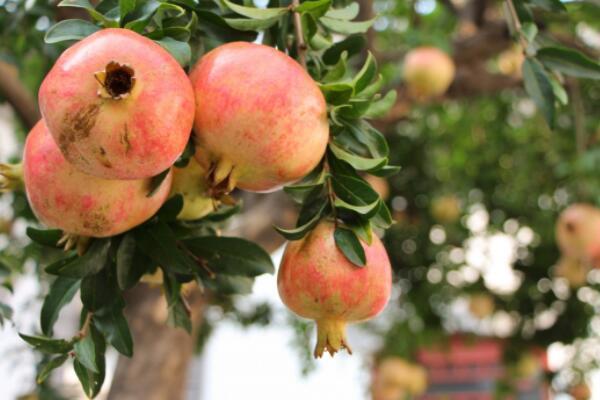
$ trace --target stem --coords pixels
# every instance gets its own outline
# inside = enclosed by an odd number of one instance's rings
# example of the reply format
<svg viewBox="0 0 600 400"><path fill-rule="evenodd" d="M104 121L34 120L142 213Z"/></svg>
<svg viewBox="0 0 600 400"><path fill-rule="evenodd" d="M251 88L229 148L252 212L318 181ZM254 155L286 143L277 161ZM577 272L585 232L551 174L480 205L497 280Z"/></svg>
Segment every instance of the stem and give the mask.
<svg viewBox="0 0 600 400"><path fill-rule="evenodd" d="M306 57L306 53L307 47L303 36L302 23L300 13L293 11L293 21L295 30L296 42L296 46L298 57L300 63L305 70L307 68ZM294 9L300 5L300 0L292 0L292 9Z"/></svg>
<svg viewBox="0 0 600 400"><path fill-rule="evenodd" d="M519 41L523 49L523 52L525 52L528 46L528 44L524 37L523 31L522 30L522 26L514 5L513 0L506 0L507 7L516 32L518 33Z"/></svg>
<svg viewBox="0 0 600 400"><path fill-rule="evenodd" d="M78 338L81 339L87 336L93 315L93 313L92 312L88 312L82 327L78 334Z"/></svg>
<svg viewBox="0 0 600 400"><path fill-rule="evenodd" d="M337 213L335 205L335 193L332 186L331 180L331 176L326 177L326 185L328 197L332 212L336 229L338 225L337 217ZM328 175L331 175L330 171L330 167L326 156L325 155L324 165L324 169Z"/></svg>
<svg viewBox="0 0 600 400"><path fill-rule="evenodd" d="M572 103L574 118L576 146L578 155L582 155L586 151L587 143L587 134L585 128L585 116L584 107L581 96L581 92L579 84L577 80L574 79L569 82L571 91Z"/></svg>
<svg viewBox="0 0 600 400"><path fill-rule="evenodd" d="M23 171L22 164L0 164L0 193L8 192L20 189L24 187L23 178Z"/></svg>

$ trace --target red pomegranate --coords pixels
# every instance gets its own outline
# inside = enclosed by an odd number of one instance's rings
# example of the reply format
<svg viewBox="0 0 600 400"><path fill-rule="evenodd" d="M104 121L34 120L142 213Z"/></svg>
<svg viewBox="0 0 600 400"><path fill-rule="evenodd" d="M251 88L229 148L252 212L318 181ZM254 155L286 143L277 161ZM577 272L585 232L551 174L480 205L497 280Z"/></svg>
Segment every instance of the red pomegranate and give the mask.
<svg viewBox="0 0 600 400"><path fill-rule="evenodd" d="M403 75L409 91L412 96L424 100L442 95L448 88L454 79L455 71L455 66L453 60L445 53L439 49L434 47L420 47L412 50L407 53L404 61L404 70Z"/></svg>
<svg viewBox="0 0 600 400"><path fill-rule="evenodd" d="M363 267L357 267L349 261L336 246L334 238L335 227L333 222L323 220L316 228L301 240L289 242L285 250L278 274L278 288L281 299L291 310L300 316L315 320L317 325L317 342L314 353L315 357L321 357L325 350L332 355L343 348L352 353L345 336L345 323L367 320L378 314L385 306L389 298L391 289L391 271L390 262L382 242L375 236L371 245L362 244L366 254L367 264Z"/></svg>
<svg viewBox="0 0 600 400"><path fill-rule="evenodd" d="M172 177L170 173L155 193L149 198L150 180L108 180L87 175L79 171L66 161L44 123L40 120L28 135L25 146L23 160L25 186L30 205L41 222L52 228L58 228L69 234L96 237L107 237L121 233L140 224L152 216L163 204L169 194Z"/></svg>
<svg viewBox="0 0 600 400"><path fill-rule="evenodd" d="M326 149L329 133L326 102L318 87L309 75L291 58L269 46L240 42L235 42L218 47L205 55L194 68L190 76L196 99L194 130L199 148L198 159L206 166L213 164L213 185L227 180L229 190L236 186L249 191L271 191L304 177L319 163Z"/></svg>
<svg viewBox="0 0 600 400"><path fill-rule="evenodd" d="M192 129L194 110L194 99L189 80L184 71L170 54L153 41L129 30L123 29L104 29L87 37L65 51L43 81L39 93L39 103L42 114L51 133L66 159L82 172L107 179L143 179L159 174L171 166L183 151L188 141Z"/></svg>

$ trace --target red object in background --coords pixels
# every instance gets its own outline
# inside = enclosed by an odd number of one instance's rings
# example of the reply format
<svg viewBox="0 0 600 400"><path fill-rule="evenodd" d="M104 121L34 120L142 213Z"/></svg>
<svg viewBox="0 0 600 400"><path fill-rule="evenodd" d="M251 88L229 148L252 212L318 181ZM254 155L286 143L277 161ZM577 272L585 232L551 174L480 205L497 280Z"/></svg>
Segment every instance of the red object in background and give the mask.
<svg viewBox="0 0 600 400"><path fill-rule="evenodd" d="M423 400L495 400L495 391L497 383L506 376L507 372L502 360L504 347L504 341L493 338L480 338L472 339L458 335L452 337L442 346L418 350L417 355L417 360L428 372L428 391L419 398ZM519 379L515 384L517 393L511 398L517 400L545 400L549 398L547 388L542 376L542 372L547 369L547 359L545 349L532 349L531 354L540 361L541 370L530 378Z"/></svg>

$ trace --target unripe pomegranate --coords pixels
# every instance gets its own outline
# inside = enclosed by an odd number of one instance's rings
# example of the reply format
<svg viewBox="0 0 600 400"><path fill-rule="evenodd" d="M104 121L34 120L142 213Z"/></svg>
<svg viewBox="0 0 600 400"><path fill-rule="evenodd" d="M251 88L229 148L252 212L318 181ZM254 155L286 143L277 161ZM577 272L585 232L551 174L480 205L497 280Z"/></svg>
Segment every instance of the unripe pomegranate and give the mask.
<svg viewBox="0 0 600 400"><path fill-rule="evenodd" d="M495 303L493 297L486 293L478 293L470 296L469 303L469 310L473 316L479 319L483 319L493 314L495 310Z"/></svg>
<svg viewBox="0 0 600 400"><path fill-rule="evenodd" d="M334 238L335 223L328 221L321 221L317 227L301 240L289 242L285 250L278 274L278 288L281 299L291 310L300 316L315 320L317 325L317 342L314 353L315 357L321 357L325 350L332 355L342 348L351 351L346 339L345 329L346 323L367 320L378 314L385 306L389 298L391 289L391 269L389 259L381 241L375 236L370 246L363 244L367 261L365 267L358 267L351 263L336 246Z"/></svg>
<svg viewBox="0 0 600 400"><path fill-rule="evenodd" d="M600 267L600 209L588 204L578 203L566 208L559 216L556 227L556 240L562 254L567 257L577 259L591 266Z"/></svg>
<svg viewBox="0 0 600 400"><path fill-rule="evenodd" d="M30 205L40 221L50 227L60 229L69 234L97 237L105 237L119 234L140 224L152 216L163 204L169 193L172 176L168 175L154 194L149 197L150 179L142 180L108 180L87 175L79 171L66 161L44 123L40 120L32 130L26 140L23 159L25 186Z"/></svg>
<svg viewBox="0 0 600 400"><path fill-rule="evenodd" d="M207 172L193 157L184 168L173 167L173 181L171 191L171 195L180 194L183 196L184 204L183 208L179 214L177 219L186 220L195 220L203 217L215 210L218 200L210 197L209 190L209 185L207 179Z"/></svg>
<svg viewBox="0 0 600 400"><path fill-rule="evenodd" d="M554 267L554 276L565 278L572 288L577 288L586 284L587 280L587 276L590 269L589 266L584 263L579 259L562 256Z"/></svg>
<svg viewBox="0 0 600 400"><path fill-rule="evenodd" d="M516 45L502 52L498 57L498 67L501 73L507 75L511 75L517 77L521 77L522 73L521 74L522 69L521 68L525 58L522 47L518 45Z"/></svg>
<svg viewBox="0 0 600 400"><path fill-rule="evenodd" d="M413 364L399 357L387 357L381 361L376 367L373 374L371 389L372 400L395 400L407 398L413 398L407 396L417 396L423 394L427 388L427 375L425 369L418 365Z"/></svg>
<svg viewBox="0 0 600 400"><path fill-rule="evenodd" d="M198 153L201 163L214 167L213 184L218 184L224 181L229 189L236 187L251 191L271 191L304 177L319 163L325 152L329 136L326 102L317 85L298 63L283 53L267 46L242 42L234 42L219 47L206 54L194 68L190 76L196 99L196 110L194 127L197 143L201 149Z"/></svg>
<svg viewBox="0 0 600 400"><path fill-rule="evenodd" d="M460 201L458 197L452 194L437 197L432 200L430 211L434 219L439 222L449 224L456 222L460 218L461 212L461 206Z"/></svg>
<svg viewBox="0 0 600 400"><path fill-rule="evenodd" d="M39 93L39 103L42 114L51 133L66 159L82 172L107 179L141 179L157 175L170 167L183 151L188 141L193 124L194 100L189 80L184 71L170 54L153 41L130 30L122 29L103 29L72 46L61 55L42 83Z"/></svg>
<svg viewBox="0 0 600 400"><path fill-rule="evenodd" d="M410 94L419 99L427 99L442 95L448 88L454 79L455 71L455 66L453 60L445 53L439 49L434 47L419 47L408 52L405 57L403 75Z"/></svg>

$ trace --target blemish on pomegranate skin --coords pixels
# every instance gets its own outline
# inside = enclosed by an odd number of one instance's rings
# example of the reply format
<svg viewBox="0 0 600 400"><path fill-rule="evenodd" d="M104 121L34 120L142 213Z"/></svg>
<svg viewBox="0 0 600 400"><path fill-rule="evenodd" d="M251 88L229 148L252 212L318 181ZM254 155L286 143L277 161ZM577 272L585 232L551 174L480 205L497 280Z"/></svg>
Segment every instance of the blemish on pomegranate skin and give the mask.
<svg viewBox="0 0 600 400"><path fill-rule="evenodd" d="M68 150L70 145L85 138L89 137L91 130L95 124L101 107L97 104L92 104L79 110L73 115L67 113L63 121L63 127L58 142L59 142L59 146L63 151Z"/></svg>

